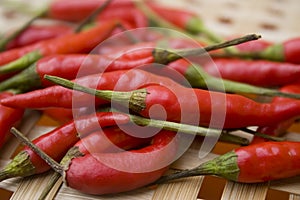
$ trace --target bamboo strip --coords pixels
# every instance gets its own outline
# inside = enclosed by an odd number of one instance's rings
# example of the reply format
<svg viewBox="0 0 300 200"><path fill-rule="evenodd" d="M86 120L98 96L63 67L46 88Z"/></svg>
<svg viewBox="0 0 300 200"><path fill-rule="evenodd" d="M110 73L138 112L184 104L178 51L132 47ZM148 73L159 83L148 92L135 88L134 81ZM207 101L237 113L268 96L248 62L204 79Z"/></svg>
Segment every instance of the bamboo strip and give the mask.
<svg viewBox="0 0 300 200"><path fill-rule="evenodd" d="M60 177L52 188L49 192L45 199L46 200L53 200L55 197L61 186L63 182L63 178L61 177Z"/></svg>
<svg viewBox="0 0 300 200"><path fill-rule="evenodd" d="M154 191L151 189L147 188L143 188L136 190L124 193L117 194L111 195L100 195L102 196L90 195L84 194L63 185L60 190L58 194L56 195L55 199L59 200L63 199L64 200L124 200L128 199L133 200L150 200L153 195Z"/></svg>
<svg viewBox="0 0 300 200"><path fill-rule="evenodd" d="M300 200L300 195L290 194L289 196L289 200Z"/></svg>
<svg viewBox="0 0 300 200"><path fill-rule="evenodd" d="M42 191L50 178L52 174L53 173L43 173L45 174L41 174L34 176L32 176L21 179L19 186L15 192L13 194L11 198L11 200L17 200L21 199L26 200L38 199Z"/></svg>
<svg viewBox="0 0 300 200"><path fill-rule="evenodd" d="M259 200L263 200L267 197L266 196L268 189L268 183L256 184L244 184L236 183L229 181L228 181L225 186L222 197L220 198L223 200L241 200L239 199L248 200L253 200L251 199Z"/></svg>
<svg viewBox="0 0 300 200"><path fill-rule="evenodd" d="M175 200L187 199L192 200L196 200L204 178L203 176L198 176L200 177L193 177L187 178L181 181L175 181L171 183L160 185L156 190L152 199L153 200L166 200L170 199Z"/></svg>

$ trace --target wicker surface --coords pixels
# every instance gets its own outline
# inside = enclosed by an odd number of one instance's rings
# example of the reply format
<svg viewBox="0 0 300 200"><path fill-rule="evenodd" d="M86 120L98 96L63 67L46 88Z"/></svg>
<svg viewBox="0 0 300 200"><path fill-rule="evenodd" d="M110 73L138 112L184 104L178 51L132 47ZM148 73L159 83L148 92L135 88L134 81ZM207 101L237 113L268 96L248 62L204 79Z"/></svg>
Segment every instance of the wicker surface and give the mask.
<svg viewBox="0 0 300 200"><path fill-rule="evenodd" d="M260 33L265 39L273 41L282 41L288 38L300 35L300 28L296 20L300 18L300 9L298 0L265 0L261 1L255 0L244 1L232 0L184 0L178 1L166 0L161 3L173 6L179 6L196 11L202 18L207 26L212 30L219 34L224 36L237 35L248 33ZM153 199L157 200L166 199L189 199L193 200L200 199L259 199L285 199L296 200L300 199L300 177L296 177L284 180L261 184L240 184L228 182L223 179L211 177L194 177L178 182L162 185L157 188L152 189L146 188L122 194L105 196L94 196L82 194L69 188L62 184L60 179L57 184L52 190L48 199L103 199L107 200L116 199L141 199L148 200ZM36 199L49 178L52 172L46 174L23 179L16 178L4 181L0 183L0 187L3 188L0 192L1 199ZM172 165L172 169L181 169L190 168L215 156L225 152L235 146L220 143L216 146L213 152L203 159L198 159L198 152L200 143L195 143L184 156ZM33 138L52 128L54 125L51 120L34 112L30 112L19 128L31 138ZM11 12L6 6L5 8L0 4L0 10L3 16L0 20L0 32L4 33L11 30L25 22L29 17L20 14ZM16 139L12 138L0 153L0 167L6 164L18 147L19 143ZM30 0L33 9L41 8L48 1L34 0ZM299 134L293 132L298 132L299 128L295 125L290 131L289 138L295 140L299 140ZM37 23L46 23L44 20ZM14 1L10 0L10 2L17 2L22 0Z"/></svg>

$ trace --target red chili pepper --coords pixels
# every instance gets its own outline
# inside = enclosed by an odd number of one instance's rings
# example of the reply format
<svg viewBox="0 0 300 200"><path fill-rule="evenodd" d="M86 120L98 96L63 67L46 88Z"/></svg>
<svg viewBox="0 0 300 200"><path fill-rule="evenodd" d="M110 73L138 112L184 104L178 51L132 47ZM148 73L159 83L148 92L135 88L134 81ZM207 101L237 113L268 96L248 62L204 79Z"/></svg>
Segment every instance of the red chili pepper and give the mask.
<svg viewBox="0 0 300 200"><path fill-rule="evenodd" d="M71 32L72 29L71 26L60 24L54 25L48 25L44 26L40 25L32 25L30 26L12 41L8 43L6 48L7 50L15 48L22 47L28 45L44 40L61 36L66 33Z"/></svg>
<svg viewBox="0 0 300 200"><path fill-rule="evenodd" d="M158 181L157 183L165 182L166 181L189 176L208 175L217 175L233 181L248 183L254 183L263 182L296 176L300 174L300 147L299 142L289 142L267 142L241 147L229 152L190 170L185 170L165 177Z"/></svg>
<svg viewBox="0 0 300 200"><path fill-rule="evenodd" d="M104 152L118 152L135 148L141 147L147 144L151 141L152 137L146 137L145 133L138 133L139 137L135 137L137 136L136 130L133 129L136 127L129 124L124 125L107 127L101 130L92 133L80 139L74 146L77 147L82 154L90 154ZM124 126L126 126L125 130Z"/></svg>
<svg viewBox="0 0 300 200"><path fill-rule="evenodd" d="M67 156L71 161L67 163L67 166L56 164L52 162L52 165L56 165L54 169L62 175L64 174L65 183L72 188L88 194L108 194L128 191L145 186L153 182L162 176L168 169L170 164L176 156L177 148L177 140L174 132L166 131L161 131L155 135L151 144L145 147L140 149L116 153L97 153L82 155L77 148L73 148L72 150Z"/></svg>
<svg viewBox="0 0 300 200"><path fill-rule="evenodd" d="M269 126L266 126L258 127L257 132L273 136L280 136L286 133L287 129L292 125L299 116L300 115L296 115L291 117L291 118L284 121L278 122L280 123L275 123ZM299 93L300 93L300 86L299 82L295 82L295 83L289 85L283 86L280 90L284 92ZM279 107L282 103L285 104L299 104L299 102L300 101L291 99L285 98L277 97L273 99L272 104L279 104ZM254 137L251 143L253 144L256 143L268 141L268 139L266 139L259 137Z"/></svg>
<svg viewBox="0 0 300 200"><path fill-rule="evenodd" d="M125 123L129 123L129 118L127 115L115 113L108 112L103 112L96 115L84 116L79 118L64 125L58 127L51 131L37 138L32 142L44 151L55 160L59 161L65 154L80 138L78 134L79 133L82 135L90 133L102 127ZM6 166L0 171L0 179L1 181L8 178L19 176L27 176L44 172L50 169L50 166L40 157L35 153L29 147L25 146L23 150Z"/></svg>
<svg viewBox="0 0 300 200"><path fill-rule="evenodd" d="M89 16L89 15L99 7L104 4L105 0L87 0L83 1L79 0L64 0L60 1L55 1L51 2L47 11L47 17L54 19L77 22L82 20ZM121 7L124 9L130 8L134 6L132 0L123 0L121 1L112 1L107 8L107 9L112 10L116 8Z"/></svg>
<svg viewBox="0 0 300 200"><path fill-rule="evenodd" d="M220 76L225 79L234 80L232 81L242 82L254 85L265 87L271 87L285 85L297 81L299 77L300 73L300 66L295 64L287 63L282 63L264 60L248 60L229 58L217 58L212 61L207 62L202 65L204 67L205 71L214 76ZM255 76L252 75L255 74Z"/></svg>
<svg viewBox="0 0 300 200"><path fill-rule="evenodd" d="M52 77L48 76L47 79L69 88L87 92L94 95L85 94L80 92L73 92L73 99L77 100L72 102L72 94L67 95L67 89L56 88L55 91L63 90L61 95L65 97L62 102L57 102L48 104L54 106L83 106L87 104L96 103L93 105L98 105L112 101L128 106L129 108L145 117L148 117L160 119L165 116L168 121L182 122L182 119L185 118L184 123L196 123L206 126L228 128L238 128L250 126L255 126L270 125L290 118L299 114L299 104L295 103L287 105L283 103L279 104L261 103L257 102L239 95L220 93L222 92L213 92L205 90L184 87L174 82L168 85L163 82L149 82L139 86L142 90L126 92L115 92L118 91L125 91L130 88L126 85L136 84L136 79L132 79L126 76L126 80L135 80L131 82L121 82L120 86L126 88L122 90L118 86L116 91L106 90L102 92L98 90L97 93L85 87L79 86L70 81L56 77ZM46 98L39 91L34 98L39 99L38 106L46 106L46 104L42 103L43 99L52 98L56 95L53 93ZM5 105L18 106L25 98L19 98L17 102L12 97L10 103L7 99L0 101ZM150 110L153 105L161 105L164 109L164 115L162 115L161 110L156 111ZM214 122L213 117L213 110L218 111L218 120ZM222 115L224 118L224 125L222 122ZM34 100L31 95L28 99ZM98 98L94 101L95 94ZM187 113L189 114L184 117L182 116ZM27 103L29 107L31 103Z"/></svg>
<svg viewBox="0 0 300 200"><path fill-rule="evenodd" d="M282 44L284 49L284 60L287 62L295 63L300 64L300 50L299 46L300 44L300 38L295 38L286 41Z"/></svg>
<svg viewBox="0 0 300 200"><path fill-rule="evenodd" d="M6 141L8 139L9 133L10 128L13 126L22 119L24 112L24 110L22 109L18 109L4 106L0 104L0 149L2 146ZM0 100L14 95L15 94L13 94L9 92L1 92L0 95Z"/></svg>
<svg viewBox="0 0 300 200"><path fill-rule="evenodd" d="M15 60L31 52L37 52L35 56L31 59L34 61L41 57L49 55L58 54L76 53L85 52L90 52L94 48L101 42L111 35L111 33L116 26L116 21L109 21L98 25L88 30L78 33L74 33L66 34L60 37L55 38L41 41L34 44L6 51L0 54L0 65L3 65Z"/></svg>
<svg viewBox="0 0 300 200"><path fill-rule="evenodd" d="M166 77L162 77L142 70L117 70L119 71L108 72L86 76L77 79L76 82L80 83L88 87L100 89L105 90L114 90L127 91L137 89L143 85L152 83L163 84L167 86L175 85L176 83L170 79ZM15 95L15 96L1 101L1 104L8 106L24 108L37 108L58 107L73 108L72 101L73 95L72 91L67 89L60 86L55 85L47 88L36 90L22 94ZM85 107L86 102L90 101L92 97L83 93L77 93L83 95L77 99L83 102L82 103L76 102L78 107ZM107 103L107 101L100 100L98 103Z"/></svg>

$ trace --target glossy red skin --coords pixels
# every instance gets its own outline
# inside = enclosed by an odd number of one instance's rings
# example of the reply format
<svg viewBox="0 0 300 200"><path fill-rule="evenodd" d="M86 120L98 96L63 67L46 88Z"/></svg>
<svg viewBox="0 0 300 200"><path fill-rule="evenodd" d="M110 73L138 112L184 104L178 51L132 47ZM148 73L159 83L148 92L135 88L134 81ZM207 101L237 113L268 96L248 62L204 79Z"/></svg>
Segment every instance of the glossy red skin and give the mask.
<svg viewBox="0 0 300 200"><path fill-rule="evenodd" d="M176 142L173 141L175 133L162 131L154 137L152 144L141 149L118 153L98 153L83 155L85 156L72 159L71 163L66 173L65 179L68 186L85 193L92 194L107 194L123 192L142 187L153 182L162 176L168 170L168 164L161 168L155 169L162 163L170 161L176 155ZM112 158L116 166L121 165L125 162L131 170L138 169L136 170L146 169L150 170L146 172L137 173L122 171L109 167L98 160L105 158ZM141 156L131 155L132 152L141 154ZM148 156L149 153L153 154ZM145 159L141 159L142 156ZM169 144L168 147L165 145Z"/></svg>
<svg viewBox="0 0 300 200"><path fill-rule="evenodd" d="M83 135L94 131L102 127L114 125L117 123L128 123L130 118L126 115L114 113L109 113L103 112L96 115L87 116L79 118L64 125L60 126L49 132L33 140L33 143L36 145L56 161L59 161L66 153L80 138L79 133ZM35 168L35 173L41 173L46 171L50 169L50 166L39 156L33 151L29 147L25 146L23 150L29 155L31 163Z"/></svg>
<svg viewBox="0 0 300 200"><path fill-rule="evenodd" d="M134 126L131 125L124 125L130 128L130 126L132 127L130 133L127 128L126 131L120 129L120 126L115 126L107 127L101 130L92 133L82 138L75 144L83 154L88 154L104 152L117 152L126 150L139 147L146 144L150 142L151 138L144 135L140 135L140 137L132 137L132 133Z"/></svg>
<svg viewBox="0 0 300 200"><path fill-rule="evenodd" d="M24 109L20 109L8 107L4 106L0 104L0 149L5 142L7 140L10 128L12 128L18 122L22 119L24 113ZM0 95L0 100L14 95L15 94L13 94L9 92L1 92Z"/></svg>
<svg viewBox="0 0 300 200"><path fill-rule="evenodd" d="M90 52L94 48L98 45L104 40L109 37L116 25L116 21L108 21L94 27L88 30L78 33L74 33L64 34L63 36L41 41L30 45L13 49L0 53L0 65L3 65L21 57L27 53L37 50L42 56L57 54L82 53Z"/></svg>
<svg viewBox="0 0 300 200"><path fill-rule="evenodd" d="M254 85L266 87L282 86L283 85L289 84L298 80L300 75L300 66L295 64L289 63L285 63L263 60L248 60L229 58L221 58L217 59L214 59L213 62L208 62L203 65L205 71L214 76L219 76L220 74L222 78Z"/></svg>
<svg viewBox="0 0 300 200"><path fill-rule="evenodd" d="M288 40L282 43L283 47L284 61L293 63L298 64L300 64L300 38L295 38Z"/></svg>
<svg viewBox="0 0 300 200"><path fill-rule="evenodd" d="M48 56L41 59L37 62L36 67L36 71L42 81L42 86L46 87L54 84L44 79L44 75L50 75L57 76L71 80L80 77L87 75L118 70L122 70L131 69L141 66L145 64L149 64L153 62L153 56L138 59L134 60L120 59L111 58L107 56L103 55L98 55L76 54L68 54L66 55L58 55Z"/></svg>
<svg viewBox="0 0 300 200"><path fill-rule="evenodd" d="M93 102L94 97L81 92L73 92L73 91L60 86L55 85L47 88L32 91L27 93L15 95L14 97L8 98L0 102L1 104L12 107L29 108L63 107L66 108L85 107L90 105L89 103ZM160 76L141 70L134 69L136 70L123 70L108 72L101 74L95 74L79 78L75 81L79 84L85 85L86 87L95 88L103 90L128 91L137 89L143 85L152 83L163 84L168 86L177 85L177 83L168 78ZM109 102L97 98L95 104L96 105L106 104ZM71 102L74 97L76 100L75 102Z"/></svg>
<svg viewBox="0 0 300 200"><path fill-rule="evenodd" d="M86 1L78 0L61 0L57 1L53 1L49 6L48 12L47 14L49 18L62 20L69 21L77 22L82 20L89 16L89 15L99 7L106 1L104 0L84 0ZM120 7L121 7L125 9L135 6L131 0L124 0L120 1L112 1L108 6L106 9L112 9Z"/></svg>
<svg viewBox="0 0 300 200"><path fill-rule="evenodd" d="M152 85L145 87L148 93L146 97L146 108L139 113L145 117L149 117L149 111L153 105L159 104L164 108L167 115L167 120L186 123L194 122L198 115L200 114L199 125L223 128L238 128L252 126L262 126L271 125L275 123L279 123L292 117L299 115L299 102L295 101L288 104L281 102L275 104L269 103L259 103L240 95L231 94L227 94L219 92L210 92L206 90L189 88L184 88L180 86L170 87L165 87L162 85ZM163 116L161 112L154 113L152 109L151 113L151 117L160 119ZM211 119L213 112L212 108L214 108L218 115ZM184 121L181 120L183 114L185 114ZM224 118L224 124L221 123ZM195 98L191 96L195 94ZM198 105L198 110L195 106Z"/></svg>
<svg viewBox="0 0 300 200"><path fill-rule="evenodd" d="M28 45L44 40L57 37L72 31L72 27L70 26L65 25L61 24L56 24L58 25L48 25L44 26L38 25L32 25L30 26L12 41L8 43L6 49L9 49L16 48Z"/></svg>
<svg viewBox="0 0 300 200"><path fill-rule="evenodd" d="M280 136L284 134L288 129L295 121L299 116L300 115L294 115L296 116L292 116L291 118L273 125L267 126L258 127L257 131L261 133L262 133L273 136ZM296 82L291 84L281 87L283 88L280 88L280 91L284 92L295 93L300 93L300 82ZM276 105L276 104L281 102L282 103L290 104L292 102L296 103L300 101L298 100L287 98L277 97L273 99L272 103ZM258 143L267 141L269 140L259 137L254 137L251 143L254 144L254 143Z"/></svg>
<svg viewBox="0 0 300 200"><path fill-rule="evenodd" d="M237 157L237 163L240 170L239 176L237 181L249 183L259 182L263 182L271 180L292 177L300 174L300 142L290 142L268 142L251 145L244 147L239 148L235 150Z"/></svg>

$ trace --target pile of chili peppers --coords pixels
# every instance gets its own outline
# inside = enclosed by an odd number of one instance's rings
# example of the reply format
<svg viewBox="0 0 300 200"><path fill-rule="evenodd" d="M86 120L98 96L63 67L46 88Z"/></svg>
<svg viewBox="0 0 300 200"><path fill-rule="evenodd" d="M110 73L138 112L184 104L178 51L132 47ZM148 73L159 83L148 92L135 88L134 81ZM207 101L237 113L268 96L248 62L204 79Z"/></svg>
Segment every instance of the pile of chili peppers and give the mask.
<svg viewBox="0 0 300 200"><path fill-rule="evenodd" d="M176 179L190 176L209 175L221 176L229 180L246 183L257 183L300 175L300 142L284 141L283 137L293 123L297 123L300 113L300 83L298 79L300 72L300 38L294 38L279 44L259 39L259 35L253 35L227 40L208 30L197 14L189 11L166 7L147 1L143 2L128 0L117 1L109 0L63 0L54 2L38 17L62 21L59 25L35 25L33 20L11 37L1 38L2 50L0 56L0 149L6 143L11 132L21 139L26 145L0 172L0 181L14 177L24 177L46 172L52 168L56 172L55 177L63 176L65 184L84 193L100 195L127 191L153 184L159 184ZM219 140L240 144L240 147L192 169L183 170L169 175L164 175L172 163L178 159L195 139L199 141L200 137L210 137ZM55 129L31 141L24 137L15 127L21 122L25 112L34 109L49 116L59 123ZM253 134L253 141L230 134L237 129ZM163 28L173 28L189 37L170 36L170 32L164 34Z"/></svg>

